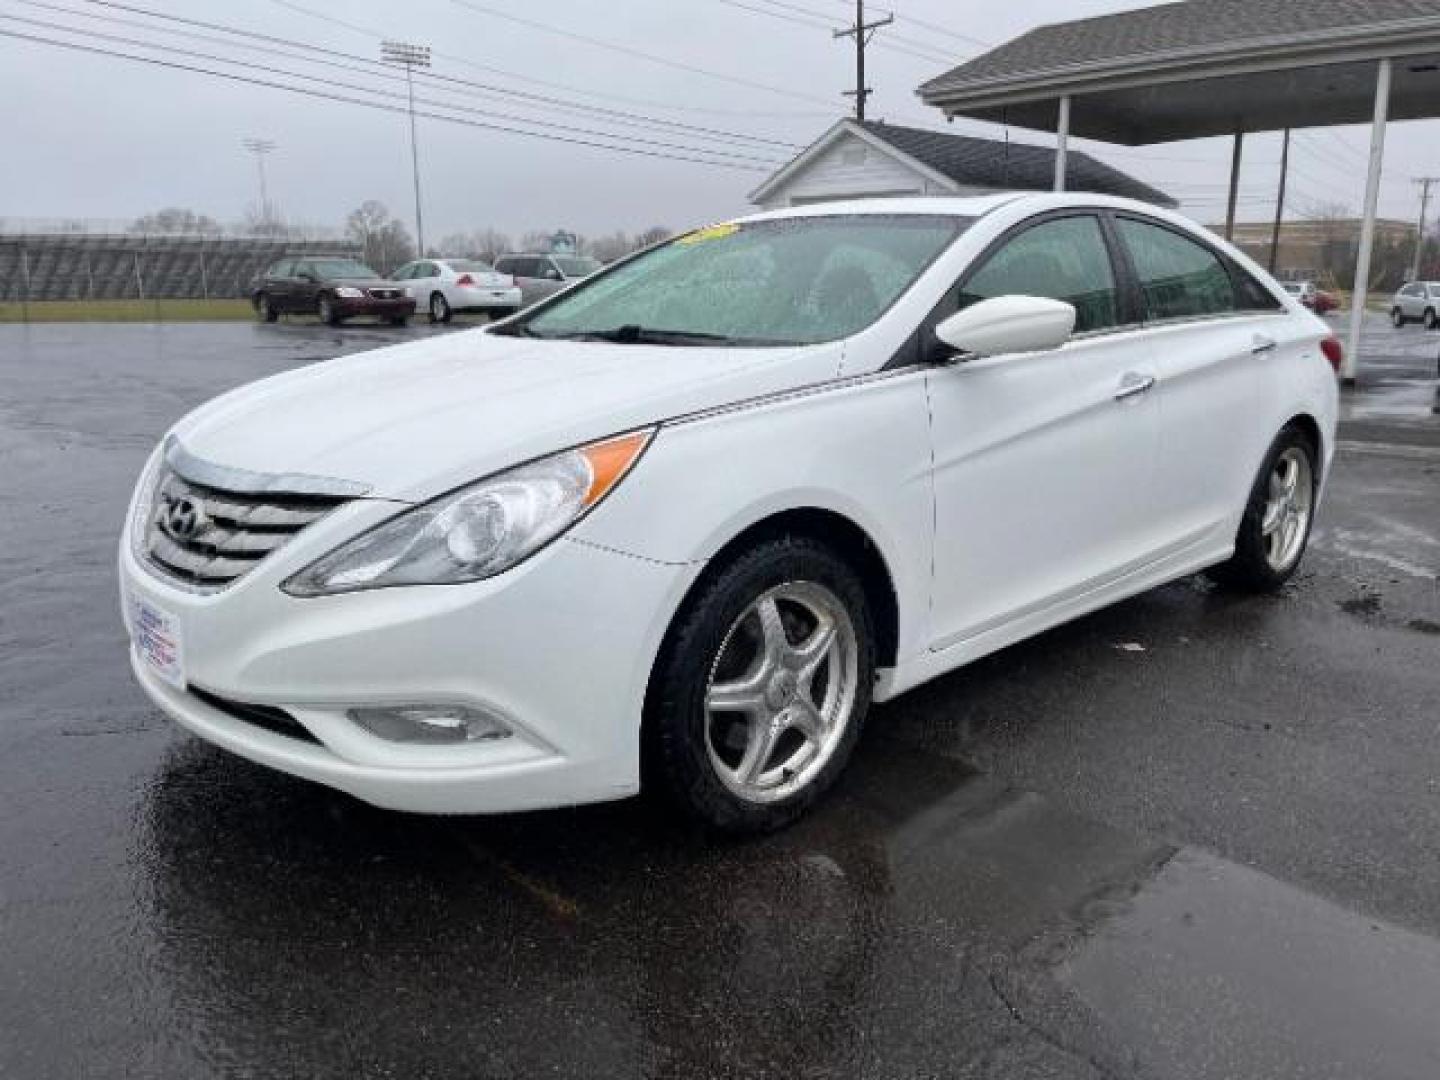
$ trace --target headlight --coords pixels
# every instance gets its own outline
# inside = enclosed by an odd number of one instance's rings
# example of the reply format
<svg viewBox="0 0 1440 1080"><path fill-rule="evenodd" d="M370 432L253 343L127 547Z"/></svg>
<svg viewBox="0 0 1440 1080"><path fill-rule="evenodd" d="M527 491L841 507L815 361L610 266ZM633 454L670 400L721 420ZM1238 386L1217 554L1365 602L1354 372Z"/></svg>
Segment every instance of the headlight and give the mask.
<svg viewBox="0 0 1440 1080"><path fill-rule="evenodd" d="M362 289L351 287L337 287L334 291L337 296L343 298L363 298L365 294Z"/></svg>
<svg viewBox="0 0 1440 1080"><path fill-rule="evenodd" d="M492 577L517 565L575 524L616 486L641 455L655 432L647 429L569 450L490 477L405 512L336 549L282 583L283 591L297 597L311 597L400 585L465 583Z"/></svg>

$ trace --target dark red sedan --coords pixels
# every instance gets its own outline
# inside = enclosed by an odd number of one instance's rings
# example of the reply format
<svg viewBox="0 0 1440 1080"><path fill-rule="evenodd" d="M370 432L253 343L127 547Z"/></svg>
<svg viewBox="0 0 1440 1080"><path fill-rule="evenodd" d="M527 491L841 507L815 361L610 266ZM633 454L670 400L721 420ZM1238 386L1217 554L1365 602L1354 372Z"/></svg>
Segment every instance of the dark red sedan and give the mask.
<svg viewBox="0 0 1440 1080"><path fill-rule="evenodd" d="M304 257L283 259L271 266L252 288L252 303L259 319L274 323L284 313L312 314L328 325L337 325L351 317L371 317L404 326L414 314L416 303L399 284L384 278L358 260L346 257Z"/></svg>

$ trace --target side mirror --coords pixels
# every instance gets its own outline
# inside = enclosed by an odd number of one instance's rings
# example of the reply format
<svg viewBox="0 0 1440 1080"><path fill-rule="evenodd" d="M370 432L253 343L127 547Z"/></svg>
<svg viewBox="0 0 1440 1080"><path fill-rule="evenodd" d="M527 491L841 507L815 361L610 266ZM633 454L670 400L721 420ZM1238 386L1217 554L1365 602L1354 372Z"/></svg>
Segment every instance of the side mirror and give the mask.
<svg viewBox="0 0 1440 1080"><path fill-rule="evenodd" d="M935 328L936 338L962 353L977 357L1048 351L1058 348L1067 342L1073 333L1077 315L1075 307L1062 301L1039 297L1012 295L983 300L948 317Z"/></svg>

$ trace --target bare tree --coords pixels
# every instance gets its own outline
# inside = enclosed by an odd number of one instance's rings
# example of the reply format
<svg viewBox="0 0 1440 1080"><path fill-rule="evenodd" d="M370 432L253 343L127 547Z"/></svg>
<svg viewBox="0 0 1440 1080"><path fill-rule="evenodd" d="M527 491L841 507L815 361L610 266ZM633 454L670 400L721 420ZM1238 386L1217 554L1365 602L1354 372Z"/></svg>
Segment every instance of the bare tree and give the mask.
<svg viewBox="0 0 1440 1080"><path fill-rule="evenodd" d="M492 261L500 255L510 250L510 237L490 226L476 231L450 234L441 240L438 249L441 256L472 258Z"/></svg>
<svg viewBox="0 0 1440 1080"><path fill-rule="evenodd" d="M266 237L285 237L289 231L288 224L271 203L262 206L257 203L251 203L246 208L239 227L248 235Z"/></svg>
<svg viewBox="0 0 1440 1080"><path fill-rule="evenodd" d="M415 244L408 231L400 220L391 217L385 205L375 200L368 200L346 217L346 234L362 248L365 262L382 273L389 273L401 264L413 260L416 256Z"/></svg>
<svg viewBox="0 0 1440 1080"><path fill-rule="evenodd" d="M635 245L637 249L652 246L670 238L673 234L671 230L662 226L653 226L640 233L636 238Z"/></svg>
<svg viewBox="0 0 1440 1080"><path fill-rule="evenodd" d="M622 257L635 249L636 243L624 230L618 230L608 236L598 238L590 243L588 253L603 262L611 262Z"/></svg>
<svg viewBox="0 0 1440 1080"><path fill-rule="evenodd" d="M184 234L219 235L224 231L218 222L207 216L187 208L169 207L137 218L129 227L130 232L140 234Z"/></svg>

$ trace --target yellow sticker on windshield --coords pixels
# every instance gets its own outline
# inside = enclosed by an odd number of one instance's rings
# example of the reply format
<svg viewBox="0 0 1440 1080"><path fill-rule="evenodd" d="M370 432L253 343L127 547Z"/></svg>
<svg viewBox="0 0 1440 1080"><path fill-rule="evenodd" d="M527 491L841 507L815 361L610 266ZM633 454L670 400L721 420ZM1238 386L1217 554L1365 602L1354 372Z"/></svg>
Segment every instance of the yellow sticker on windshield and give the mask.
<svg viewBox="0 0 1440 1080"><path fill-rule="evenodd" d="M683 245L690 245L724 238L732 235L739 231L739 225L732 223L723 223L705 227L694 231L678 239L677 243Z"/></svg>

